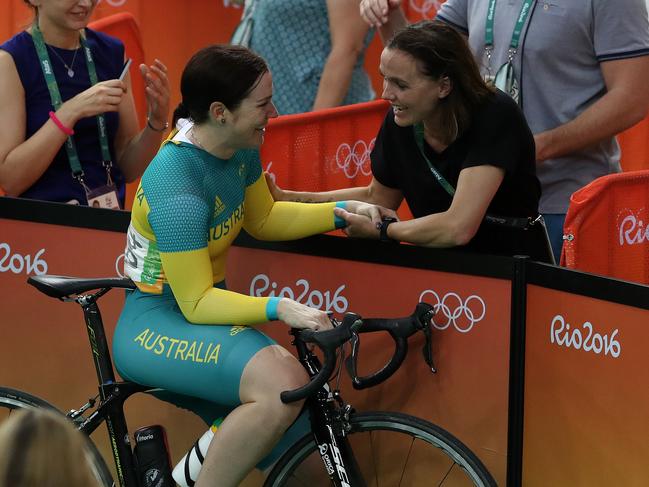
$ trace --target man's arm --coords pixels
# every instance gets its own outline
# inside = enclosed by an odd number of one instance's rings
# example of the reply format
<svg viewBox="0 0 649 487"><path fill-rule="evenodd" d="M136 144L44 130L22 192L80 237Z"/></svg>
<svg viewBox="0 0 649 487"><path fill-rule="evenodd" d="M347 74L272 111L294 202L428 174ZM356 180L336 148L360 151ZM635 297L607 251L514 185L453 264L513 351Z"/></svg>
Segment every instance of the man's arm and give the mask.
<svg viewBox="0 0 649 487"><path fill-rule="evenodd" d="M637 123L647 116L649 108L649 91L646 86L649 78L649 56L607 61L600 63L607 90L605 95L573 120L553 129L535 135L537 161L560 157L574 152L617 134Z"/></svg>

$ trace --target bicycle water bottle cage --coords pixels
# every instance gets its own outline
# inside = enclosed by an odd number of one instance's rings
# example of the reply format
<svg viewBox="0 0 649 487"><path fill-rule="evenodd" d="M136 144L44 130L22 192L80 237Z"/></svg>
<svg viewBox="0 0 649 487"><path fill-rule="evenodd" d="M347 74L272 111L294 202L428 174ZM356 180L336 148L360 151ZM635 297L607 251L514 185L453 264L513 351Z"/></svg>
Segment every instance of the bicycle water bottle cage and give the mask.
<svg viewBox="0 0 649 487"><path fill-rule="evenodd" d="M426 362L434 374L436 370L433 365L432 348L432 340L430 326L430 322L434 313L434 307L424 302L418 303L413 313L407 317L396 319L365 319L358 333L381 331L388 331L395 343L395 350L390 360L379 371L364 377L359 377L357 364L360 351L360 340L357 336L352 338L352 351L350 355L345 361L346 368L352 380L353 387L358 390L377 385L391 377L401 365L408 352L408 344L407 340L410 336L418 331L423 331L426 337L426 342L422 351Z"/></svg>

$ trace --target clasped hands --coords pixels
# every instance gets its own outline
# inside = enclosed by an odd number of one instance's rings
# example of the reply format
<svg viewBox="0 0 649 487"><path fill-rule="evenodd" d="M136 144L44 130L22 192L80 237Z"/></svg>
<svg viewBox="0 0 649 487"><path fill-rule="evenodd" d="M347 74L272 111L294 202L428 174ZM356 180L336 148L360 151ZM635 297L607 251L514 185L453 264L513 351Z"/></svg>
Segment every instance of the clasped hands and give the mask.
<svg viewBox="0 0 649 487"><path fill-rule="evenodd" d="M342 229L347 236L355 238L363 238L378 239L380 235L380 226L383 218L393 218L399 220L394 210L377 205L354 200L346 200L345 204L345 208L334 208L335 215L343 219L346 223L346 227ZM317 198L318 193L303 193L284 190L277 185L273 176L269 173L265 173L265 177L268 188L272 196L275 201L284 201L319 202L332 201L329 199Z"/></svg>
<svg viewBox="0 0 649 487"><path fill-rule="evenodd" d="M378 239L380 234L380 226L383 218L398 218L395 211L384 207L358 201L347 201L344 208L334 208L335 215L343 219L348 224L342 230L348 237Z"/></svg>

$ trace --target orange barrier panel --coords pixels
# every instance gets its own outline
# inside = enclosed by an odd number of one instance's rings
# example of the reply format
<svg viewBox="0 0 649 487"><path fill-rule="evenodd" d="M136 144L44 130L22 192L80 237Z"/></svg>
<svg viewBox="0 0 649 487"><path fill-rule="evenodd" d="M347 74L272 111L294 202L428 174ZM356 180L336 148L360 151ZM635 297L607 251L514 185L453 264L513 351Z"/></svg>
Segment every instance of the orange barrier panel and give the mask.
<svg viewBox="0 0 649 487"><path fill-rule="evenodd" d="M649 116L642 121L618 136L618 140L622 150L622 156L621 163L623 171L634 171L638 170L649 169Z"/></svg>
<svg viewBox="0 0 649 487"><path fill-rule="evenodd" d="M649 283L649 229L646 224L649 219L649 170L609 175L599 178L573 194L564 227L565 240L561 260L562 265L579 270L642 283Z"/></svg>
<svg viewBox="0 0 649 487"><path fill-rule="evenodd" d="M371 178L370 155L376 135L387 110L388 104L382 100L300 114L282 116L270 121L261 151L264 169L274 175L279 186L289 189L309 191L320 191L337 188L355 187L368 184Z"/></svg>

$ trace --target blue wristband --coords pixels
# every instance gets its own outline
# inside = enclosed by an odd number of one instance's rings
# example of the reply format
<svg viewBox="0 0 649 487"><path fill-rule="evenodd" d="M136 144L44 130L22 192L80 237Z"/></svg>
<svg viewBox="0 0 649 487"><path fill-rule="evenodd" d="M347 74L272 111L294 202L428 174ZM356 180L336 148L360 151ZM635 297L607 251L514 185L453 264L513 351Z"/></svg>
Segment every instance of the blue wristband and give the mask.
<svg viewBox="0 0 649 487"><path fill-rule="evenodd" d="M270 297L267 303L266 309L267 319L270 321L278 319L277 310L279 302L281 298L277 297Z"/></svg>
<svg viewBox="0 0 649 487"><path fill-rule="evenodd" d="M342 218L336 215L334 215L334 220L335 228L338 229L343 228L347 226L347 222ZM346 202L344 201L338 201L340 202L336 202L335 208L341 208L346 209Z"/></svg>

